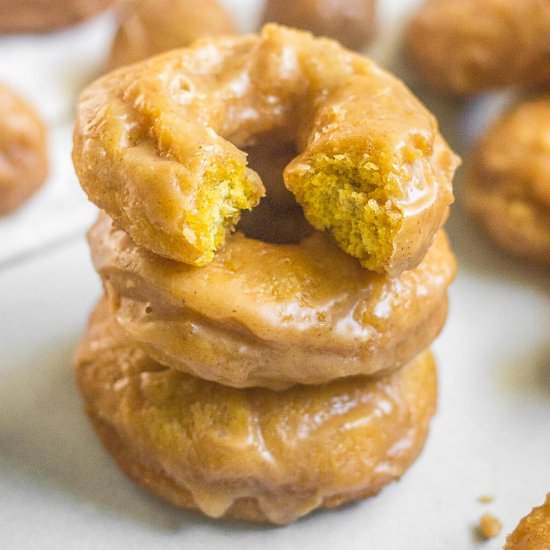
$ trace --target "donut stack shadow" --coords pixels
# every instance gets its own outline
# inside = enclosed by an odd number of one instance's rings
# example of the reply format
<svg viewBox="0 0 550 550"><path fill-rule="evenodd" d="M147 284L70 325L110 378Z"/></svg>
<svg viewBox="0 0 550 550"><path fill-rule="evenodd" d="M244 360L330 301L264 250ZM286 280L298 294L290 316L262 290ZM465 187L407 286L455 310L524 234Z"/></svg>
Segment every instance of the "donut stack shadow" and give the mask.
<svg viewBox="0 0 550 550"><path fill-rule="evenodd" d="M346 252L333 234L310 227L297 241L284 244L253 238L274 221L261 213L247 223L247 235L236 229L207 261L186 262L161 256L153 233L137 219L141 208L156 208L156 204L132 204L119 209L121 202L93 199L104 210L88 234L93 263L103 282L104 296L94 310L76 355L77 380L90 418L104 444L127 475L153 493L179 507L197 510L211 517L287 524L321 507L333 507L375 495L389 482L399 479L422 450L436 406L437 390L436 366L429 347L442 328L447 317L447 289L455 275L456 263L441 225L453 195L447 190L439 212L420 218L436 226L434 230L415 229L423 243L414 242L416 258L410 266L391 257L393 272L373 271ZM84 123L77 127L75 144L77 172L85 189L105 176L108 171L85 172L94 138L85 134L100 126L91 108L80 108ZM324 55L351 56L333 43L272 26L259 37L233 39L271 45L282 36L284 48L321 47ZM410 93L362 58L351 57L357 64L400 94ZM444 172L454 161L437 133L435 147L421 149L440 156L434 162ZM338 172L333 166L342 156L317 155L325 164L314 169ZM145 158L145 147L127 168L128 177L138 174L135 163ZM110 109L99 109L97 117L120 112L120 102L116 98ZM293 227L305 225L299 211L293 211L289 220ZM158 178L171 173L166 160L159 167ZM225 55L243 55L251 49L234 48ZM313 225L315 217L304 205L305 216ZM111 140L110 133L105 139L109 146L128 141ZM411 222L401 242L410 242ZM405 156L416 163L420 150ZM270 64L281 59L268 50ZM429 131L437 128L426 114ZM159 183L151 178L147 193ZM294 175L293 186L301 186L299 176ZM98 85L109 89L109 77ZM179 53L159 58L161 64ZM402 127L392 121L391 128L397 132ZM161 192L150 201L165 200ZM370 173L372 162L359 174ZM112 155L121 162L131 157ZM89 98L105 97L90 91ZM164 72L163 83L172 78ZM122 71L115 78L124 82ZM142 82L130 73L131 81Z"/></svg>

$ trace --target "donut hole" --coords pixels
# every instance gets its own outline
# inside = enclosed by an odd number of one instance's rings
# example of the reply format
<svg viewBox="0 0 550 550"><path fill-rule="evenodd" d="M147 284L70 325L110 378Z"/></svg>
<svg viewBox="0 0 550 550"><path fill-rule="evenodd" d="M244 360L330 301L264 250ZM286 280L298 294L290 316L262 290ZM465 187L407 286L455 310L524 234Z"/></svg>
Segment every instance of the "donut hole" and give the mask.
<svg viewBox="0 0 550 550"><path fill-rule="evenodd" d="M293 142L281 140L279 135L273 131L256 137L254 144L246 148L248 166L260 175L266 191L266 195L262 202L269 202L274 209L281 212L295 211L300 208L293 195L284 185L283 174L284 169L298 154L297 148Z"/></svg>
<svg viewBox="0 0 550 550"><path fill-rule="evenodd" d="M263 200L260 205L251 211L244 212L236 229L243 233L246 237L267 243L276 244L299 244L304 238L313 233L314 229L306 220L301 209L299 208L287 211L274 209L267 200Z"/></svg>
<svg viewBox="0 0 550 550"><path fill-rule="evenodd" d="M244 150L248 156L248 166L259 174L266 189L266 195L256 208L243 212L237 229L250 238L273 244L297 244L313 231L311 225L306 221L302 209L293 196L286 188L283 181L283 173L284 169L298 153L296 147L293 142L281 141L275 133L267 133L256 138L255 143Z"/></svg>

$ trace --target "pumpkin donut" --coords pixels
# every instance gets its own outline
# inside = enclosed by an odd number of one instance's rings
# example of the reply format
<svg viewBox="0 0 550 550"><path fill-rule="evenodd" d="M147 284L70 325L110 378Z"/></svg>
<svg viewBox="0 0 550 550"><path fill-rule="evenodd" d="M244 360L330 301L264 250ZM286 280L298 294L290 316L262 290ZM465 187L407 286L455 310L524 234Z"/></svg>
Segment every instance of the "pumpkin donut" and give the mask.
<svg viewBox="0 0 550 550"><path fill-rule="evenodd" d="M348 48L358 50L365 46L372 36L375 22L375 0L294 0L290 2L286 0L267 0L263 18L264 23L272 22L310 31L316 35L335 39Z"/></svg>
<svg viewBox="0 0 550 550"><path fill-rule="evenodd" d="M127 333L153 358L163 364L208 380L235 387L259 386L282 390L293 384L318 384L357 374L369 374L400 367L430 345L443 326L447 311L447 288L455 274L455 261L443 232L439 233L423 262L416 268L393 278L362 269L358 262L341 251L326 234L315 232L296 244L272 244L234 234L209 265L199 268L161 258L134 244L125 232L116 228L104 214L92 229L89 238L95 268L101 276L117 320Z"/></svg>
<svg viewBox="0 0 550 550"><path fill-rule="evenodd" d="M46 128L39 116L29 104L7 87L0 84L0 215L9 213L16 209L38 190L47 177L48 169L46 134Z"/></svg>
<svg viewBox="0 0 550 550"><path fill-rule="evenodd" d="M550 82L550 3L546 0L427 0L411 22L406 35L406 51L423 78L436 88L457 95L465 95L482 92L508 85Z"/></svg>
<svg viewBox="0 0 550 550"><path fill-rule="evenodd" d="M113 0L0 0L0 33L47 32L77 23L95 15L112 4Z"/></svg>
<svg viewBox="0 0 550 550"><path fill-rule="evenodd" d="M417 456L425 442L429 423L436 406L436 368L430 352L424 352L397 373L381 378L359 378L342 380L318 387L297 386L285 392L274 392L264 389L237 390L202 380L161 366L138 349L122 334L104 303L95 310L76 357L77 379L90 417L104 443L127 474L150 491L179 507L197 509L211 517L239 518L258 522L289 523L320 507L332 507L374 495L390 482L401 477Z"/></svg>
<svg viewBox="0 0 550 550"><path fill-rule="evenodd" d="M516 528L507 538L504 550L544 550L550 548L550 493L549 493L544 504L539 507L535 508L525 517L520 522Z"/></svg>
<svg viewBox="0 0 550 550"><path fill-rule="evenodd" d="M217 0L149 0L128 0L122 4L120 23L113 42L108 63L110 69L136 62L166 51L187 46L197 39L205 36L235 33L235 27L230 17Z"/></svg>
<svg viewBox="0 0 550 550"><path fill-rule="evenodd" d="M168 258L202 267L211 261L237 223L242 210L253 208L265 192L259 176L247 166L247 155L241 150L253 146L258 137L272 131L285 132L299 153L284 169L284 182L304 210L306 218L315 228L328 231L343 250L359 259L365 268L395 274L419 264L447 215L452 198L451 181L457 160L440 135L434 118L402 83L363 57L346 50L332 41L270 24L257 36L211 38L195 42L190 48L172 52L113 72L90 86L81 96L75 129L73 159L81 183L91 200L107 212L139 245Z"/></svg>
<svg viewBox="0 0 550 550"><path fill-rule="evenodd" d="M512 254L549 266L550 258L550 96L521 103L497 121L488 131L475 151L466 179L464 196L467 207L499 246Z"/></svg>

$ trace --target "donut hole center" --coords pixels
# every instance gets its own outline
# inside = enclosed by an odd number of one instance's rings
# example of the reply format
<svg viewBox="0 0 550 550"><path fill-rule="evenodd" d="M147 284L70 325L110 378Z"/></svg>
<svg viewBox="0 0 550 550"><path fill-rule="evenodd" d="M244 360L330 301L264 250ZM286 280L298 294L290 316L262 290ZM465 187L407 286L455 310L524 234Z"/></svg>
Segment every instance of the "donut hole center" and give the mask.
<svg viewBox="0 0 550 550"><path fill-rule="evenodd" d="M247 237L273 244L297 244L313 232L313 228L309 225L304 216L302 209L293 196L286 188L283 181L283 172L288 163L298 154L295 145L291 142L281 141L275 134L267 134L258 138L254 144L244 149L248 156L248 166L259 174L266 189L266 195L257 207L242 213L237 229Z"/></svg>

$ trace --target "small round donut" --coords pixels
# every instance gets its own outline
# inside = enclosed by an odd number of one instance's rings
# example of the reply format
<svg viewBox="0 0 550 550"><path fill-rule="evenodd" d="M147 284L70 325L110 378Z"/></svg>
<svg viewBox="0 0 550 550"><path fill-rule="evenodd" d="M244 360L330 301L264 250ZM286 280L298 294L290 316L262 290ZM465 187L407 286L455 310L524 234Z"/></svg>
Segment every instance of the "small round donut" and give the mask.
<svg viewBox="0 0 550 550"><path fill-rule="evenodd" d="M534 508L527 516L522 519L516 528L507 538L504 550L544 550L550 548L550 493L549 493L544 504L539 507Z"/></svg>
<svg viewBox="0 0 550 550"><path fill-rule="evenodd" d="M89 18L110 6L114 0L0 0L0 33L46 32L72 25Z"/></svg>
<svg viewBox="0 0 550 550"><path fill-rule="evenodd" d="M443 326L447 312L447 289L455 274L455 261L443 232L439 233L423 262L416 268L393 278L364 270L357 261L344 253L323 233L315 232L296 244L272 244L234 234L209 266L198 268L161 258L134 244L124 231L116 229L105 214L90 231L89 238L95 268L101 276L117 320L124 329L155 361L202 378L235 387L259 386L282 390L293 384L320 384L342 377L360 374L365 375L400 367L430 345Z"/></svg>
<svg viewBox="0 0 550 550"><path fill-rule="evenodd" d="M423 78L435 88L457 95L465 95L477 93L508 85L550 82L550 3L546 0L427 0L410 24L406 36L406 52Z"/></svg>
<svg viewBox="0 0 550 550"><path fill-rule="evenodd" d="M447 216L452 197L451 181L458 161L440 135L434 118L403 84L370 61L341 47L336 42L274 25L266 25L260 35L209 38L194 43L190 48L179 50L112 72L90 86L80 98L74 137L73 159L81 184L89 197L140 245L164 257L200 267L209 264L239 220L241 211L255 207L265 192L259 175L248 167L246 151L269 131L288 135L299 154L284 168L284 182L302 208L310 225L329 232L344 251L360 260L367 269L395 274L419 264Z"/></svg>
<svg viewBox="0 0 550 550"><path fill-rule="evenodd" d="M230 17L217 0L146 0L132 0L122 6L120 23L113 42L108 63L110 69L137 62L157 54L170 50L184 47L201 37L236 33L235 28Z"/></svg>
<svg viewBox="0 0 550 550"><path fill-rule="evenodd" d="M517 256L550 266L550 96L524 102L516 106L493 124L481 141L474 154L466 177L464 197L466 206L500 247Z"/></svg>
<svg viewBox="0 0 550 550"><path fill-rule="evenodd" d="M263 17L264 23L272 22L310 31L316 35L335 39L347 48L358 50L366 46L374 33L376 0L294 0L290 2L283 0L267 0Z"/></svg>
<svg viewBox="0 0 550 550"><path fill-rule="evenodd" d="M430 352L424 352L397 373L381 378L353 378L318 387L297 386L285 392L257 389L237 390L202 380L161 366L138 349L122 334L104 302L95 311L77 354L76 373L87 411L104 443L127 474L150 491L179 507L197 509L208 516L287 524L320 507L331 507L375 495L388 483L401 477L421 451L436 404L436 368Z"/></svg>
<svg viewBox="0 0 550 550"><path fill-rule="evenodd" d="M6 214L15 210L40 188L47 176L48 170L48 158L46 136L46 128L40 117L30 105L9 88L0 83L0 215Z"/></svg>

